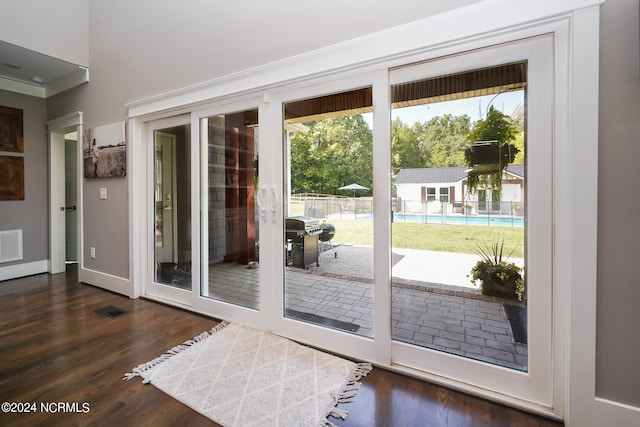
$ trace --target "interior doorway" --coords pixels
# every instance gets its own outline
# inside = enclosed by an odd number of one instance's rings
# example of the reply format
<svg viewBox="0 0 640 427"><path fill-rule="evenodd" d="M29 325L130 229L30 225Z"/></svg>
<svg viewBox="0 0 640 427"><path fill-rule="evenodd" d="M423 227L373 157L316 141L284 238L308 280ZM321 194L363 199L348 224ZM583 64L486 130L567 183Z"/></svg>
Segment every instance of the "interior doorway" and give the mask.
<svg viewBox="0 0 640 427"><path fill-rule="evenodd" d="M65 145L65 162L64 167L65 185L65 264L78 264L78 226L77 199L78 193L77 189L78 185L78 137L77 130L64 135Z"/></svg>
<svg viewBox="0 0 640 427"><path fill-rule="evenodd" d="M82 135L82 112L76 112L48 122L50 151L49 156L49 210L50 214L49 233L49 274L65 272L67 263L81 263L81 247L82 211L81 195L82 181L78 178L79 170L78 165L79 153L78 135Z"/></svg>

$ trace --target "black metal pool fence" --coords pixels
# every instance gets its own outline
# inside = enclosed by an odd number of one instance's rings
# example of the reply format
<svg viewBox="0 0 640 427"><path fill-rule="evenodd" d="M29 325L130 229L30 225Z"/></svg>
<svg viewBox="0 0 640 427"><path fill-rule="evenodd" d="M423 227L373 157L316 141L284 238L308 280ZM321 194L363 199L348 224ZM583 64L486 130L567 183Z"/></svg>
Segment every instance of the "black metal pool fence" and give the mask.
<svg viewBox="0 0 640 427"><path fill-rule="evenodd" d="M461 224L468 225L513 226L520 227L524 225L524 203L517 201L448 201L432 200L426 201L393 199L391 205L394 222L413 222L437 224ZM373 217L373 197L342 197L304 194L292 196L291 200L292 208L299 214L325 220L336 219L346 219L364 221L371 221Z"/></svg>

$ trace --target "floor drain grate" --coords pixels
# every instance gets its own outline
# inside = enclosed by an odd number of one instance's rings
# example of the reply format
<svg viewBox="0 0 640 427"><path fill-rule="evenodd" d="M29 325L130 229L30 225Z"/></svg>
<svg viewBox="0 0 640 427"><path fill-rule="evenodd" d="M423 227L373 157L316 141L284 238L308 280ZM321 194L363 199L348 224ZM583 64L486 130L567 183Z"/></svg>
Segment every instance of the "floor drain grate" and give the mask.
<svg viewBox="0 0 640 427"><path fill-rule="evenodd" d="M129 313L128 312L120 308L113 306L109 306L93 311L96 313L110 318L114 318L124 314Z"/></svg>

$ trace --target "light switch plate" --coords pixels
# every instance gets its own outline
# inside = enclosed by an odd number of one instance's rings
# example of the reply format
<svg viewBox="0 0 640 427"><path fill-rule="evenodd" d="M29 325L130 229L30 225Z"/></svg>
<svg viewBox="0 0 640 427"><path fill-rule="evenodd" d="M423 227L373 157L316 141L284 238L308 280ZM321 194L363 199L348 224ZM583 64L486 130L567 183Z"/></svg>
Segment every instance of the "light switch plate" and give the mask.
<svg viewBox="0 0 640 427"><path fill-rule="evenodd" d="M107 199L107 188L102 187L101 189L100 187L100 199L105 200Z"/></svg>

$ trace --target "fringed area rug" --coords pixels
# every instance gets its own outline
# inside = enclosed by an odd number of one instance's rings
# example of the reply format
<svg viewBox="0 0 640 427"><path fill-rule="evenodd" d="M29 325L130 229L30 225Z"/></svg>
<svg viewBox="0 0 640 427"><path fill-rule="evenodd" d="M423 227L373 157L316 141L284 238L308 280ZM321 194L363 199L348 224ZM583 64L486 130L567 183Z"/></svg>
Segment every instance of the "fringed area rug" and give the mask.
<svg viewBox="0 0 640 427"><path fill-rule="evenodd" d="M345 419L348 411L336 407L338 403L351 401L360 385L360 378L367 375L372 368L370 364L358 364L302 345L270 333L234 324L224 322L212 329L170 350L166 353L147 363L140 365L124 376L127 380L141 375L145 383L151 383L166 393L220 424L227 426L334 426L326 417L332 416Z"/></svg>

